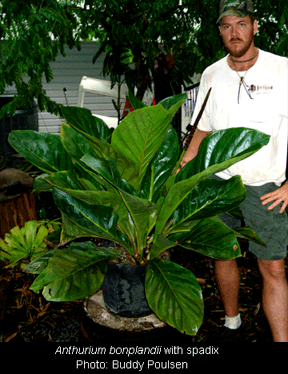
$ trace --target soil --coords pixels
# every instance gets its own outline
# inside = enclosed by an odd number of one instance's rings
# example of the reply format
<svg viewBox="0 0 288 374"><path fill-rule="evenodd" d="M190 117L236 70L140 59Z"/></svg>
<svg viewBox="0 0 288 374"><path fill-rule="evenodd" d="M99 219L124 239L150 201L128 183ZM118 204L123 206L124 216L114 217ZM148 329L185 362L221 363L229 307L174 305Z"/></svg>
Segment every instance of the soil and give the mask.
<svg viewBox="0 0 288 374"><path fill-rule="evenodd" d="M16 269L7 269L2 266L0 271L0 342L57 342L90 344L94 341L100 342L109 339L115 343L115 332L102 331L101 327L87 320L83 307L83 300L72 302L48 302L40 295L28 290L33 280L33 275L24 273ZM202 287L205 309L205 313L203 323L196 336L192 337L184 336L174 329L169 327L168 335L174 343L187 342L215 343L235 341L248 342L272 342L270 331L261 307L261 277L258 270L256 260L247 250L247 243L241 243L243 256L237 260L241 274L240 301L242 320L242 326L238 331L227 334L226 329L222 327L224 322L224 311L214 275L214 261L193 252L182 250L176 252L171 259L192 270ZM167 337L166 331L164 335L159 331L158 338L159 342ZM119 335L118 340L123 341L124 337ZM155 335L152 340L155 344Z"/></svg>

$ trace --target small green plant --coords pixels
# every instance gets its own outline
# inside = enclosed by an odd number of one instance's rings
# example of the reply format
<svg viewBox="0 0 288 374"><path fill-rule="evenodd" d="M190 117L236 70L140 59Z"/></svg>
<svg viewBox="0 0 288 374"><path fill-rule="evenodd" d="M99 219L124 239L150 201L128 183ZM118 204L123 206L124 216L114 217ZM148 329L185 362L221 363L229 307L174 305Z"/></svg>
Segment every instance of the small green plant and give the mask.
<svg viewBox="0 0 288 374"><path fill-rule="evenodd" d="M21 268L25 268L27 264L39 256L48 251L47 245L46 241L51 231L58 227L53 226L52 230L43 223L34 220L25 222L24 227L20 229L17 225L8 232L3 240L0 239L0 259L5 262L8 262L7 267L16 267L19 263Z"/></svg>
<svg viewBox="0 0 288 374"><path fill-rule="evenodd" d="M269 136L251 129L239 128L218 131L206 137L201 144L198 155L175 174L181 158L177 135L171 124L172 118L186 99L186 95L181 94L166 99L156 106L147 107L134 97L129 97L135 110L123 119L111 135L107 125L85 108L65 107L62 114L67 123L62 124L60 135L25 131L12 131L9 136L10 144L21 154L44 173L35 180L34 188L52 191L55 203L62 214L63 221L61 242L69 245L62 249L57 248L36 258L24 270L38 275L30 288L36 292L42 291L45 298L52 301L69 301L86 297L96 292L102 284L110 260L121 261L124 255L133 264L147 264L145 283L146 298L150 307L159 318L181 331L194 336L202 323L204 308L201 288L194 274L189 270L171 261L163 260L158 256L170 248L182 247L216 259L230 259L242 256L237 236L262 243L251 228L246 227L235 230L228 228L217 216L223 213L238 214L237 207L246 198L246 190L239 175L223 182L208 177L255 153L269 141ZM75 242L75 238L94 237L114 242L116 247L100 247L91 242Z"/></svg>
<svg viewBox="0 0 288 374"><path fill-rule="evenodd" d="M38 221L39 225L43 225L47 227L50 233L55 231L59 231L61 228L62 222L60 222L61 218L61 217L53 220L47 219L49 218L43 219Z"/></svg>

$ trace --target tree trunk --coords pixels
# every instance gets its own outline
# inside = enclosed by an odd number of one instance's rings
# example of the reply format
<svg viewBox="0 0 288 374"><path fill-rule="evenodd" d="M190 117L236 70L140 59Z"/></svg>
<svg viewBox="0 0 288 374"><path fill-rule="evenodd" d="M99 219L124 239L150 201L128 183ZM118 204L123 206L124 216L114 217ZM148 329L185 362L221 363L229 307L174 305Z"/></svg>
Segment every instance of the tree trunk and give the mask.
<svg viewBox="0 0 288 374"><path fill-rule="evenodd" d="M33 220L37 220L37 216L34 196L30 190L21 194L0 202L0 236L3 240L6 234L14 227L18 225L21 229L23 227L26 221Z"/></svg>

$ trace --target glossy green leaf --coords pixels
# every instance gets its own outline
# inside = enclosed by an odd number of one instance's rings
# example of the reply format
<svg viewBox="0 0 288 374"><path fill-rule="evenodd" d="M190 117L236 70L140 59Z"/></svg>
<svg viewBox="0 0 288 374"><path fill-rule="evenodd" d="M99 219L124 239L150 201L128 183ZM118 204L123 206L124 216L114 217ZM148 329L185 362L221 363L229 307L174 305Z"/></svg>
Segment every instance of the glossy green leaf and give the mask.
<svg viewBox="0 0 288 374"><path fill-rule="evenodd" d="M61 133L62 137L66 136L70 143L71 141L68 137L72 132L68 133L69 128L72 127L78 134L79 132L79 137L83 136L90 144L90 146L99 157L112 157L116 158L115 152L113 148L107 141L106 139L100 136L101 132L98 128L96 122L102 123L104 127L107 126L102 120L92 115L91 111L85 108L73 107L63 107L63 115L65 114L68 124L63 123L61 129ZM80 153L84 154L83 149L84 151L83 145L87 150L87 146L84 141L82 146L78 150L76 144L68 145L71 149L72 154L74 155L76 160L80 160ZM108 140L110 140L110 132L109 127L107 131ZM72 143L76 141L76 139L72 139Z"/></svg>
<svg viewBox="0 0 288 374"><path fill-rule="evenodd" d="M82 226L78 225L75 223L62 213L62 228L60 238L60 243L61 245L65 245L70 242L78 238L87 238L91 237L91 233L90 233L82 228Z"/></svg>
<svg viewBox="0 0 288 374"><path fill-rule="evenodd" d="M31 261L23 270L24 271L28 273L35 274L40 274L48 265L49 259L55 254L58 249L56 250L51 250L42 254Z"/></svg>
<svg viewBox="0 0 288 374"><path fill-rule="evenodd" d="M104 159L104 158L95 157L95 155L91 153L87 153L81 160L84 164L88 166L94 171L101 176L112 185L131 194L136 195L136 192L133 186L132 186L125 180L121 177L118 170L116 161L111 158Z"/></svg>
<svg viewBox="0 0 288 374"><path fill-rule="evenodd" d="M131 112L123 120L115 130L112 135L111 144L118 154L123 154L127 159L131 161L134 169L132 174L117 163L121 176L129 182L138 191L147 168L150 162L158 151L167 134L169 125L175 113L183 102L180 101L175 104L167 111L160 105L145 108Z"/></svg>
<svg viewBox="0 0 288 374"><path fill-rule="evenodd" d="M89 232L99 236L107 239L111 239L117 236L116 225L117 227L117 215L113 212L112 208L99 205L92 204L86 203L77 199L73 197L67 193L58 189L54 189L53 194L55 202L63 214L64 213L71 220L77 224L84 227L82 228Z"/></svg>
<svg viewBox="0 0 288 374"><path fill-rule="evenodd" d="M268 246L264 243L253 229L247 226L243 227L241 227L234 229L235 233L237 237L252 241L262 246L266 247Z"/></svg>
<svg viewBox="0 0 288 374"><path fill-rule="evenodd" d="M67 152L75 161L79 162L82 157L87 153L89 152L91 148L90 145L89 141L82 135L77 131L67 124L62 124L61 129L61 140L63 145Z"/></svg>
<svg viewBox="0 0 288 374"><path fill-rule="evenodd" d="M144 199L141 199L135 196L128 194L123 191L119 191L120 194L128 210L135 227L135 237L137 245L137 249L140 254L140 260L142 261L143 252L146 247L147 243L147 239L149 226L150 217L156 216L157 212L157 208L156 204L150 202Z"/></svg>
<svg viewBox="0 0 288 374"><path fill-rule="evenodd" d="M48 176L44 177L50 185L55 187L85 202L98 205L113 206L117 206L121 201L119 194L114 191L96 190L93 185L91 186L88 181L76 177L68 171L63 172L52 173ZM86 190L88 186L91 190Z"/></svg>
<svg viewBox="0 0 288 374"><path fill-rule="evenodd" d="M80 181L74 174L69 171L63 171L56 173L52 173L49 175L45 175L45 180L51 185L59 188L63 190L68 190L66 189L75 190L80 190L84 189Z"/></svg>
<svg viewBox="0 0 288 374"><path fill-rule="evenodd" d="M82 157L86 154L92 152L90 143L86 137L82 135L67 124L62 124L61 129L61 140L63 145L67 152L72 158L76 162L80 169L77 174L78 176L82 175L86 179L94 185L93 189L102 190L103 186L107 189L107 183L101 178L97 174L93 173L90 169L86 164L81 161Z"/></svg>
<svg viewBox="0 0 288 374"><path fill-rule="evenodd" d="M205 137L201 143L197 156L190 162L185 165L177 175L177 180L181 180L183 177L186 178L201 172L214 165L218 165L215 172L219 172L248 157L255 153L269 142L270 136L259 131L247 128L243 128L239 127L216 131Z"/></svg>
<svg viewBox="0 0 288 374"><path fill-rule="evenodd" d="M67 143L77 142L77 138L73 139L69 139L68 128L71 127L78 132L80 137L83 136L89 143L90 147L98 157L105 159L111 157L118 161L118 157L112 146L110 145L111 135L110 131L106 124L100 119L92 115L91 111L85 108L73 107L64 107L63 112L70 126L63 124L62 127L62 138L67 138ZM67 144L67 146L73 154L76 160L80 161L81 157L89 151L87 144L83 141L80 142L84 145L78 150L76 144ZM119 158L123 165L128 166L129 162L120 154Z"/></svg>
<svg viewBox="0 0 288 374"><path fill-rule="evenodd" d="M89 151L84 154L82 154L82 158L80 158L80 152L77 152L76 160L78 160L82 167L86 167L83 164L83 157L88 154L91 156L94 151L94 156L100 160L115 160L122 179L125 178L128 184L130 179L133 179L137 177L137 169L132 160L127 158L125 155L120 152L117 152L110 144L95 137L90 134L80 130L75 125L74 129L86 138L89 143L90 148ZM67 129L67 125L64 124L62 133L65 134L65 129ZM98 181L96 174L94 178ZM105 188L109 188L106 183ZM88 160L86 157L86 163Z"/></svg>
<svg viewBox="0 0 288 374"><path fill-rule="evenodd" d="M197 185L201 182L217 172L223 170L237 162L252 155L269 141L269 136L252 129L232 128L233 129L221 130L206 137L204 143L200 145L199 152L195 158L184 166L177 175L176 183L171 186L167 194L163 203L163 207L160 212L156 227L156 234L161 233L169 223L168 220L174 211ZM215 147L218 151L217 155L210 156ZM227 143L229 139L233 139L233 143ZM195 169L201 170L195 175ZM221 152L222 147L226 150Z"/></svg>
<svg viewBox="0 0 288 374"><path fill-rule="evenodd" d="M99 205L112 208L114 212L118 215L117 225L121 232L125 234L132 246L136 248L134 224L130 216L129 211L122 198L117 190L105 191L101 191L81 189L74 189L80 181L84 188L83 181L77 180L79 181L73 181L73 176L68 172L62 172L60 173L53 173L46 177L47 181L53 186L65 192L70 196L80 200L84 203L89 203L87 210L92 209L94 205ZM84 228L78 227L77 231L79 231L79 237L81 232L84 237L88 235ZM66 237L72 234L69 229L69 235L67 232L67 224L63 229ZM120 232L118 237L121 238ZM132 251L130 247L128 251ZM101 216L98 217L101 221Z"/></svg>
<svg viewBox="0 0 288 374"><path fill-rule="evenodd" d="M130 254L135 254L125 234L118 230L117 226L118 216L116 212L110 207L100 205L90 204L73 197L67 193L58 189L54 189L53 194L55 202L61 212L71 220L75 224L81 228L81 230L85 231L92 236L109 240L114 241L123 246L128 250Z"/></svg>
<svg viewBox="0 0 288 374"><path fill-rule="evenodd" d="M179 244L175 242L168 239L163 235L159 234L153 241L153 244L150 249L148 257L148 260L151 260L157 257L163 252L178 245Z"/></svg>
<svg viewBox="0 0 288 374"><path fill-rule="evenodd" d="M225 225L218 217L208 218L198 221L196 225L192 223L192 226L189 231L185 233L184 231L169 236L168 239L174 242L178 240L178 245L197 252L209 257L216 259L231 259L242 256L241 255L240 247L235 234L234 230Z"/></svg>
<svg viewBox="0 0 288 374"><path fill-rule="evenodd" d="M128 97L134 110L140 109L146 107L147 105L141 101L135 96L131 90L129 90L128 93Z"/></svg>
<svg viewBox="0 0 288 374"><path fill-rule="evenodd" d="M49 174L43 173L34 179L33 186L33 192L35 195L41 192L52 192L52 186L44 179L46 178L50 175Z"/></svg>
<svg viewBox="0 0 288 374"><path fill-rule="evenodd" d="M244 218L244 217L240 209L239 208L239 207L232 209L225 213L239 220L243 220Z"/></svg>
<svg viewBox="0 0 288 374"><path fill-rule="evenodd" d="M202 323L204 312L204 307L201 288L192 272L175 263L168 261L163 262L158 259L154 259L148 263L148 266L145 281L145 290L148 303L150 307L158 317L166 323L174 327L181 332L190 335L195 335Z"/></svg>
<svg viewBox="0 0 288 374"><path fill-rule="evenodd" d="M183 93L175 95L166 98L160 101L159 104L163 106L166 110L168 110L172 107L179 102L183 103L186 99L187 101L187 93Z"/></svg>
<svg viewBox="0 0 288 374"><path fill-rule="evenodd" d="M156 202L158 198L161 189L168 178L171 174L175 166L179 156L179 147L178 138L176 133L172 126L170 126L167 134L162 144L159 148L156 154L149 164L144 177L142 181L140 192L140 197L145 198L151 201Z"/></svg>
<svg viewBox="0 0 288 374"><path fill-rule="evenodd" d="M66 120L68 124L78 131L83 134L83 133L87 134L92 137L105 141L109 140L110 136L110 131L108 127L105 122L101 119L93 115L89 109L72 106L67 106L61 108L62 115Z"/></svg>
<svg viewBox="0 0 288 374"><path fill-rule="evenodd" d="M208 179L202 182L198 185L192 191L177 208L173 213L170 219L173 220L173 223L168 231L168 233L177 231L177 225L182 224L185 220L198 219L215 216L237 207L243 202L246 197L246 190L239 175L227 180L222 181L214 179Z"/></svg>
<svg viewBox="0 0 288 374"><path fill-rule="evenodd" d="M165 138L168 129L169 121L167 121L167 112L162 106L157 106L153 107L149 107L134 111L128 114L114 131L112 135L111 145L119 153L124 155L125 159L128 159L132 166L132 174L127 165L118 163L118 167L121 175L125 179L138 190L149 163L152 159ZM154 126L155 122L155 116L157 119L157 126Z"/></svg>
<svg viewBox="0 0 288 374"><path fill-rule="evenodd" d="M48 264L32 284L30 289L37 293L43 288L43 296L50 301L70 301L86 297L96 292L102 284L107 268L107 262L118 254L116 250L111 248L100 249L93 243L87 242L85 243L75 243L66 249L56 251L53 256L49 259Z"/></svg>
<svg viewBox="0 0 288 374"><path fill-rule="evenodd" d="M72 170L72 161L62 145L60 137L58 134L42 133L30 130L14 130L9 135L9 142L14 149L24 157L28 161L37 167L45 173L55 172L65 170Z"/></svg>

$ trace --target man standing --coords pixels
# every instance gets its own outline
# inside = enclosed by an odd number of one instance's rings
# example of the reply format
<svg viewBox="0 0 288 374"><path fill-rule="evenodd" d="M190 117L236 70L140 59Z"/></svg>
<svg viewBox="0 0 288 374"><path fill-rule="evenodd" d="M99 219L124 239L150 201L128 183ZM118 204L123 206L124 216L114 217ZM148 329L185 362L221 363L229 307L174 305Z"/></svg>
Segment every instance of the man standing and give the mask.
<svg viewBox="0 0 288 374"><path fill-rule="evenodd" d="M269 144L248 158L217 174L217 178L228 179L235 175L240 175L247 190L247 198L240 206L245 218L246 225L252 227L268 247L265 248L250 241L249 249L257 258L258 264L263 280L262 302L264 311L270 326L274 341L288 341L288 292L284 261L287 254L288 234L287 215L285 209L288 204L288 182L284 182L285 178L287 151L288 101L288 59L257 49L254 43L254 37L257 31L258 24L253 15L254 11L252 0L220 0L219 29L225 47L229 54L224 58L208 67L202 75L197 102L192 122L193 123L208 90L212 87L210 98L190 144L181 162L180 168L197 155L200 143L210 132L233 127L244 127L256 129L271 136ZM215 261L215 274L225 310L225 328L236 329L242 324L238 308L239 274L236 259L225 261Z"/></svg>

